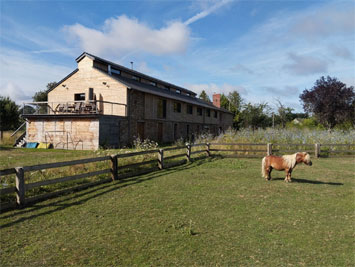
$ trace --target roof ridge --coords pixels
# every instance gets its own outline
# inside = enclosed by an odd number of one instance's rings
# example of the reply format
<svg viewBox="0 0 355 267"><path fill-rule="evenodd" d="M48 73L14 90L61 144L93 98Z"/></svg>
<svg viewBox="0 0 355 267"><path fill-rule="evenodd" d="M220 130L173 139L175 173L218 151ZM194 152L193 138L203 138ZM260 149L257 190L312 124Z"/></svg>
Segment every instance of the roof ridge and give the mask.
<svg viewBox="0 0 355 267"><path fill-rule="evenodd" d="M108 60L102 58L94 55L87 52L83 52L80 56L76 58L77 63L78 62L84 58L84 56L87 56L93 59L94 60L102 61L109 64L113 66L118 66L116 67L121 68L125 71L129 72L154 80L158 82L163 83L169 86L175 87L177 89L181 89L196 96L197 95L195 92L183 87L164 81L158 78L153 77L138 71L130 69L124 66Z"/></svg>

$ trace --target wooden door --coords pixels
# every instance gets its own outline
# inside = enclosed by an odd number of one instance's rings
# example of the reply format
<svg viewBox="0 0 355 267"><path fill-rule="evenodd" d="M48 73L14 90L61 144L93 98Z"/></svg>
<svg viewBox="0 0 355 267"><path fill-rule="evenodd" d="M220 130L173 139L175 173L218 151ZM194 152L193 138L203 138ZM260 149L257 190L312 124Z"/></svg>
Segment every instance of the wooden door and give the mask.
<svg viewBox="0 0 355 267"><path fill-rule="evenodd" d="M142 140L146 139L145 138L144 131L144 122L137 122L137 137L138 137Z"/></svg>

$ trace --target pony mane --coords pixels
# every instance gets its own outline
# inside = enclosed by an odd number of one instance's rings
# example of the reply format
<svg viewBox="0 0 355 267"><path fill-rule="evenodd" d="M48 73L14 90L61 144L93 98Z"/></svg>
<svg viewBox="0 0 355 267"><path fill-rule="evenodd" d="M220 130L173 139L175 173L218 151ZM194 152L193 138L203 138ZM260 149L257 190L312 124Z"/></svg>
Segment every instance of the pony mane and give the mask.
<svg viewBox="0 0 355 267"><path fill-rule="evenodd" d="M295 153L291 155L283 155L282 157L283 159L286 163L289 168L294 168L294 167L296 164L296 159L297 153Z"/></svg>

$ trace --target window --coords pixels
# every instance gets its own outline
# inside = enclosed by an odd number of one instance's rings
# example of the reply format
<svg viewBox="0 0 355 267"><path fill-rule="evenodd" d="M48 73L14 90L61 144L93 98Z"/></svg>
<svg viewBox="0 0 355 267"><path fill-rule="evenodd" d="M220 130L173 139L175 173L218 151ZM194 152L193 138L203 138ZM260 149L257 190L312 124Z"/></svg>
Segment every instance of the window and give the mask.
<svg viewBox="0 0 355 267"><path fill-rule="evenodd" d="M79 94L74 94L74 101L85 101L85 93L77 93Z"/></svg>
<svg viewBox="0 0 355 267"><path fill-rule="evenodd" d="M202 116L202 108L201 107L197 107L197 114L200 116Z"/></svg>
<svg viewBox="0 0 355 267"><path fill-rule="evenodd" d="M174 112L181 113L181 103L175 102L174 103Z"/></svg>
<svg viewBox="0 0 355 267"><path fill-rule="evenodd" d="M157 117L159 118L161 118L165 119L166 117L166 100L162 99L159 99L157 103Z"/></svg>
<svg viewBox="0 0 355 267"><path fill-rule="evenodd" d="M208 109L206 110L207 114L207 117L210 117L211 113L210 115L210 109Z"/></svg>
<svg viewBox="0 0 355 267"><path fill-rule="evenodd" d="M181 90L177 89L176 88L176 93L179 94L181 94Z"/></svg>
<svg viewBox="0 0 355 267"><path fill-rule="evenodd" d="M120 75L121 73L121 71L113 68L111 68L111 73Z"/></svg>
<svg viewBox="0 0 355 267"><path fill-rule="evenodd" d="M153 86L157 86L157 83L152 81L149 81L149 84Z"/></svg>
<svg viewBox="0 0 355 267"><path fill-rule="evenodd" d="M193 106L191 105L187 105L187 114L193 114Z"/></svg>
<svg viewBox="0 0 355 267"><path fill-rule="evenodd" d="M140 78L138 76L132 75L132 79L138 81L140 81Z"/></svg>
<svg viewBox="0 0 355 267"><path fill-rule="evenodd" d="M214 118L217 118L218 113L216 112L218 111L214 111Z"/></svg>

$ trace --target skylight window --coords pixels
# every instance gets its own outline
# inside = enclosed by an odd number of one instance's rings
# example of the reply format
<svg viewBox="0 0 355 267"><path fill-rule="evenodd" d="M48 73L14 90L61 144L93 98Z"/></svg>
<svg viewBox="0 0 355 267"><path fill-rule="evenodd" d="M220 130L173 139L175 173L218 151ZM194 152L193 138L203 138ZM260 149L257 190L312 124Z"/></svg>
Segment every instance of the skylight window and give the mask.
<svg viewBox="0 0 355 267"><path fill-rule="evenodd" d="M117 74L120 75L121 73L121 71L113 68L111 68L111 73Z"/></svg>
<svg viewBox="0 0 355 267"><path fill-rule="evenodd" d="M140 78L138 76L132 75L132 79L138 81L140 81Z"/></svg>

